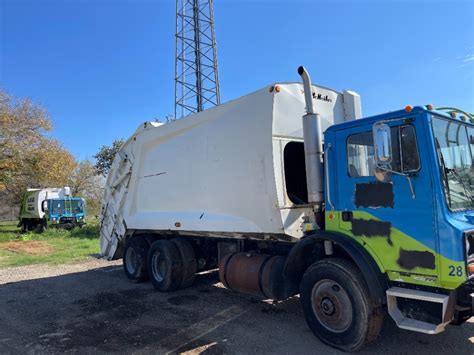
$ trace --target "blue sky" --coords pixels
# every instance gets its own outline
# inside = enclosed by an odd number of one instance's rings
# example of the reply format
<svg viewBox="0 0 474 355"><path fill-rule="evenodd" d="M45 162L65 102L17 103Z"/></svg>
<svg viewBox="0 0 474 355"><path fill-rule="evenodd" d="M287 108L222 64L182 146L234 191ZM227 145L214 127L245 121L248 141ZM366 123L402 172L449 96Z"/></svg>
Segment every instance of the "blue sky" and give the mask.
<svg viewBox="0 0 474 355"><path fill-rule="evenodd" d="M401 108L408 104L427 104L456 106L474 112L474 2L469 0L459 1L411 1L407 0L365 1L284 1L216 0L214 5L222 102L228 101L274 82L299 81L296 70L301 63L309 69L314 82L337 89L351 89L361 94L363 114L367 116ZM127 138L141 122L174 113L174 55L175 1L163 0L0 0L0 87L15 96L30 97L47 108L56 126L52 135L60 140L79 159L91 158L102 144L110 144L114 138Z"/></svg>

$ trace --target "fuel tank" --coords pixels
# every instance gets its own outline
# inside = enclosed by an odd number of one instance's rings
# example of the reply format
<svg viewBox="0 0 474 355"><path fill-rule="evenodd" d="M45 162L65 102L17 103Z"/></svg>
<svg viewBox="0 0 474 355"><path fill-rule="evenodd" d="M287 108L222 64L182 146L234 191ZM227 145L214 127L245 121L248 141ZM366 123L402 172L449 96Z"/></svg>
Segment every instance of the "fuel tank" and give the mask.
<svg viewBox="0 0 474 355"><path fill-rule="evenodd" d="M219 264L219 276L222 283L228 288L232 290L247 294L261 297L265 299L282 300L287 298L297 293L292 284L283 278L283 269L286 261L286 257L280 256L242 252L227 254Z"/></svg>

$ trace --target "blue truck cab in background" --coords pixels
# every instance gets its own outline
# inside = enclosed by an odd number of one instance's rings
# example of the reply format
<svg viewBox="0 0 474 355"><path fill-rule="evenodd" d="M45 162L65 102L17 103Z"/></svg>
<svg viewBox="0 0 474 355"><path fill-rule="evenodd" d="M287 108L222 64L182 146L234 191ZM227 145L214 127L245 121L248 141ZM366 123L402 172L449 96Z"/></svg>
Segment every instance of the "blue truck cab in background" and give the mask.
<svg viewBox="0 0 474 355"><path fill-rule="evenodd" d="M55 198L44 201L47 206L45 210L48 222L48 225L53 226L67 228L72 228L76 226L82 227L85 223L85 201L81 198Z"/></svg>

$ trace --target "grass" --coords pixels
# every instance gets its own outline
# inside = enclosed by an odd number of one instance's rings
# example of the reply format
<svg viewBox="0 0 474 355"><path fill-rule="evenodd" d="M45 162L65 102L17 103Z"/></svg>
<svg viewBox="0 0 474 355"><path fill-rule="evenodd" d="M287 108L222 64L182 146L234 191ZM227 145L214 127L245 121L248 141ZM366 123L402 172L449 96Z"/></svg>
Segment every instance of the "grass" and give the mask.
<svg viewBox="0 0 474 355"><path fill-rule="evenodd" d="M83 229L77 228L71 230L57 229L53 228L49 229L43 233L31 232L21 234L16 222L0 222L0 267L28 265L35 264L61 264L79 261L84 259L91 255L99 253L99 227L96 221L91 221Z"/></svg>

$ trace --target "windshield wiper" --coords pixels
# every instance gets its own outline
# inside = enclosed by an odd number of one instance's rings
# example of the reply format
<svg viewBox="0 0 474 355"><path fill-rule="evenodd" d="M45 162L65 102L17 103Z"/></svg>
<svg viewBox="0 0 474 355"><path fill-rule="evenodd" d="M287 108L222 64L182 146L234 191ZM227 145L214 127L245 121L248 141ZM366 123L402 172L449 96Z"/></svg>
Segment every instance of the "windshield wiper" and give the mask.
<svg viewBox="0 0 474 355"><path fill-rule="evenodd" d="M461 184L464 190L465 194L471 201L472 203L473 199L473 196L470 190L470 187L467 187L467 186L464 180L458 172L453 168L451 169L445 168L447 173L451 173L452 175L456 177L457 181Z"/></svg>

